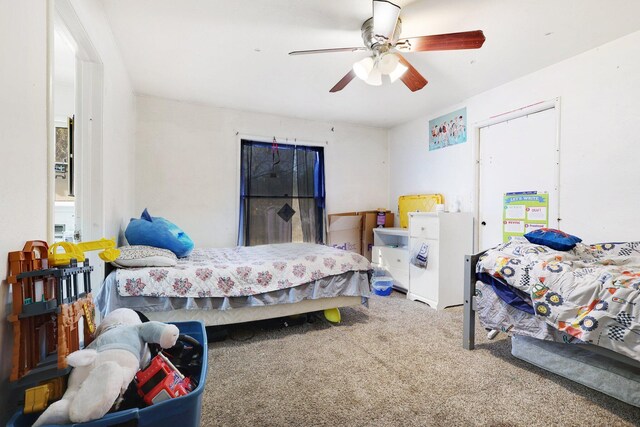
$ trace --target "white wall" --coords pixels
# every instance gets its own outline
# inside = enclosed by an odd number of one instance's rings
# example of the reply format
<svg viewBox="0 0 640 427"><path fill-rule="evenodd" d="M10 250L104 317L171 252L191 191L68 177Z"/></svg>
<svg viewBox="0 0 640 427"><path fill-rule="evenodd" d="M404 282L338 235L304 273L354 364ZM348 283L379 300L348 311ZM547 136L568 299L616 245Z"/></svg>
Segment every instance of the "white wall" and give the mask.
<svg viewBox="0 0 640 427"><path fill-rule="evenodd" d="M0 95L0 158L4 160L2 179L0 181L0 228L2 235L0 243L0 346L2 353L0 360L0 425L6 421L7 380L10 369L11 332L6 317L9 312L7 305L10 299L6 282L8 252L22 249L26 239L46 239L47 205L47 192L46 73L46 2L34 0L17 2L10 0L0 0Z"/></svg>
<svg viewBox="0 0 640 427"><path fill-rule="evenodd" d="M54 30L54 54L53 73L54 95L54 119L65 121L67 117L71 117L75 111L75 92L74 87L76 62L74 49L64 37L60 33L61 30L56 23Z"/></svg>
<svg viewBox="0 0 640 427"><path fill-rule="evenodd" d="M560 203L561 229L581 237L587 242L640 240L640 224L637 220L637 213L640 209L640 167L640 142L637 130L640 113L640 57L637 53L640 42L640 31L481 94L441 111L437 111L390 130L390 205L402 194L429 192L442 192L448 201L460 196L464 211L474 211L474 154L475 136L471 129L473 124L487 119L492 116L556 97L561 97L561 156ZM428 120L463 107L467 107L468 121L470 129L468 142L460 145L428 152Z"/></svg>
<svg viewBox="0 0 640 427"><path fill-rule="evenodd" d="M232 246L236 244L238 224L239 137L237 133L268 138L277 137L280 142L296 138L298 142L321 142L325 148L327 211L331 213L386 207L388 196L388 151L386 130L345 124L320 122L226 109L143 96L139 96L137 108L136 203L138 213L147 206L152 215L165 217L177 223L193 238L197 246Z"/></svg>
<svg viewBox="0 0 640 427"><path fill-rule="evenodd" d="M8 252L22 249L26 240L46 239L47 233L47 2L39 0L0 0L0 115L0 158L4 160L2 181L0 179L0 228L2 235L0 243L0 345L2 349L0 360L0 424L4 424L9 414L6 407L7 380L10 368L11 336L6 319L10 298L5 280ZM104 113L104 152L105 184L105 218L107 235L116 235L122 219L131 215L133 203L135 102L130 84L102 9L102 3L97 0L72 0L79 16L104 62L105 86Z"/></svg>
<svg viewBox="0 0 640 427"><path fill-rule="evenodd" d="M75 112L75 92L73 84L60 83L56 82L54 85L54 120L58 121L62 121L66 123L66 119L73 116Z"/></svg>

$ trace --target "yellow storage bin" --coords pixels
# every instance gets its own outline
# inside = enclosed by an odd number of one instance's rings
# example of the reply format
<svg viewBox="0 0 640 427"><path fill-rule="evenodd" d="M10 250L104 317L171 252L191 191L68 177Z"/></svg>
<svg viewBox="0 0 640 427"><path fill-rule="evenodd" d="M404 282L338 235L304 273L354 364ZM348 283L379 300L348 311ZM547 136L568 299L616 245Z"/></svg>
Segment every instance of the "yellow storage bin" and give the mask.
<svg viewBox="0 0 640 427"><path fill-rule="evenodd" d="M404 228L408 228L408 212L430 212L435 211L437 204L444 204L444 197L440 194L423 194L421 195L408 195L400 196L398 202L398 208L400 227Z"/></svg>

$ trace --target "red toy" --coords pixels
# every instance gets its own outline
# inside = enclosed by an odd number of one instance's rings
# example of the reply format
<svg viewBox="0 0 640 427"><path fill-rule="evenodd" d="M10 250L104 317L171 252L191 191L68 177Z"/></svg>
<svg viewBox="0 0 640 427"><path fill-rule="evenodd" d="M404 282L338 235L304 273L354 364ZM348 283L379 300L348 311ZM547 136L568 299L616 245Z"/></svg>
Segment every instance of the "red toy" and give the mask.
<svg viewBox="0 0 640 427"><path fill-rule="evenodd" d="M188 394L193 388L190 379L181 374L173 364L160 352L156 357L154 357L148 367L138 372L135 377L138 393L143 399L146 404L150 405Z"/></svg>

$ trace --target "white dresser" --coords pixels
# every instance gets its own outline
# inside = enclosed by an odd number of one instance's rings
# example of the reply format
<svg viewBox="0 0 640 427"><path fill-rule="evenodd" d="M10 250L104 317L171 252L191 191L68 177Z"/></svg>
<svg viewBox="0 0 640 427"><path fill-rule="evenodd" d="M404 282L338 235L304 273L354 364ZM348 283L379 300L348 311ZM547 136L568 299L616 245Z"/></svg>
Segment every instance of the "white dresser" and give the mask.
<svg viewBox="0 0 640 427"><path fill-rule="evenodd" d="M469 213L450 213L446 212L434 213L413 212L409 214L409 246L407 254L410 262L411 255L423 242L429 246L427 268L421 268L409 263L409 282L407 298L420 301L428 304L433 308L440 309L450 306L463 304L464 272L464 256L473 253L473 215Z"/></svg>
<svg viewBox="0 0 640 427"><path fill-rule="evenodd" d="M394 280L394 287L407 293L409 286L409 253L408 249L409 239L409 233L407 229L401 228L374 228L374 245L372 248L372 266L386 271Z"/></svg>

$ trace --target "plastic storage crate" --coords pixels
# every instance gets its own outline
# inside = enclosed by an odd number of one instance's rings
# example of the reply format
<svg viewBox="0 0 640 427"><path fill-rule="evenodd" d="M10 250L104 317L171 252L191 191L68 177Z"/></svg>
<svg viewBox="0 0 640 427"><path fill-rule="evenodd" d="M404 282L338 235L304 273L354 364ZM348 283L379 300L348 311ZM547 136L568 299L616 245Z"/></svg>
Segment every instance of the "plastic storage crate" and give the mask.
<svg viewBox="0 0 640 427"><path fill-rule="evenodd" d="M206 331L203 323L198 321L191 321L187 322L168 322L177 325L181 334L189 335L203 345L202 360L202 368L198 380L198 386L189 394L140 409L136 408L110 413L100 419L86 423L70 424L65 426L102 427L124 424L130 426L136 425L142 427L178 426L183 427L192 426L196 427L200 425L202 392L204 391L207 373L207 340ZM21 410L11 418L7 426L12 427L27 427L32 425L40 414L23 414Z"/></svg>
<svg viewBox="0 0 640 427"><path fill-rule="evenodd" d="M401 228L408 228L408 212L430 212L435 211L436 205L444 203L444 197L440 194L423 194L421 195L405 195L399 197L398 202L399 223Z"/></svg>

